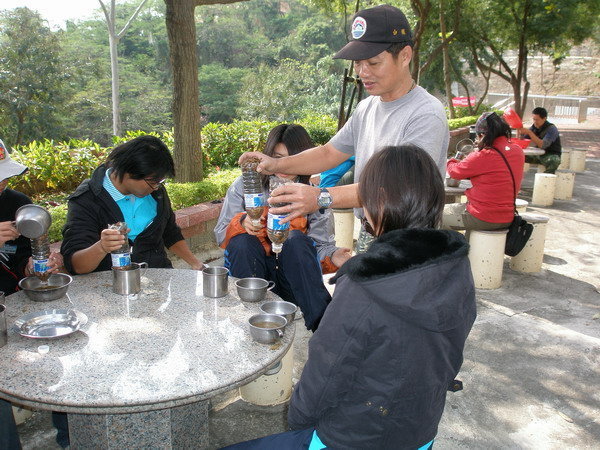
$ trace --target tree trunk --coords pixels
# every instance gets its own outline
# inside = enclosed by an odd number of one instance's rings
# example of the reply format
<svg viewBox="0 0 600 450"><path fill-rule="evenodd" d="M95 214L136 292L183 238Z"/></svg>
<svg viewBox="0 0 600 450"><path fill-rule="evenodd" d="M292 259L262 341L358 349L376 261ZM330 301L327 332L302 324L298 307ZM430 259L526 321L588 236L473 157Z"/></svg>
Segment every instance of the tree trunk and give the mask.
<svg viewBox="0 0 600 450"><path fill-rule="evenodd" d="M444 18L444 1L440 0L440 27L442 38L443 66L444 80L446 95L450 117L451 119L455 118L455 112L452 101L452 97L450 73L450 64L448 44L448 39L445 21Z"/></svg>
<svg viewBox="0 0 600 450"><path fill-rule="evenodd" d="M174 152L174 158L176 175L175 180L179 182L190 182L202 180L202 160L200 126L200 114L197 61L196 56L196 34L194 12L197 1L193 0L165 0L166 6L166 20L170 49L170 58L173 71L173 103L172 110L173 114L175 147Z"/></svg>
<svg viewBox="0 0 600 450"><path fill-rule="evenodd" d="M120 90L119 69L117 47L119 39L115 34L114 25L113 28L109 30L109 41L111 65L112 89L112 112L113 118L112 122L113 126L113 134L116 136L120 136L122 132L122 127L120 113L120 96L119 94Z"/></svg>

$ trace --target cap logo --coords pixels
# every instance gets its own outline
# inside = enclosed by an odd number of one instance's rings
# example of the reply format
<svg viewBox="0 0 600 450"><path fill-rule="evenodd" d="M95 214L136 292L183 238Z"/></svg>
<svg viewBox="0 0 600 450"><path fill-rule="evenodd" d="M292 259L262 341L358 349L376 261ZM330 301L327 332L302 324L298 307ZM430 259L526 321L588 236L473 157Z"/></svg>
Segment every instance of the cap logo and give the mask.
<svg viewBox="0 0 600 450"><path fill-rule="evenodd" d="M367 28L367 24L365 19L359 16L355 18L351 27L351 34L354 39L359 39L365 35Z"/></svg>
<svg viewBox="0 0 600 450"><path fill-rule="evenodd" d="M0 141L0 161L5 159L6 157L6 151L2 143L2 141Z"/></svg>

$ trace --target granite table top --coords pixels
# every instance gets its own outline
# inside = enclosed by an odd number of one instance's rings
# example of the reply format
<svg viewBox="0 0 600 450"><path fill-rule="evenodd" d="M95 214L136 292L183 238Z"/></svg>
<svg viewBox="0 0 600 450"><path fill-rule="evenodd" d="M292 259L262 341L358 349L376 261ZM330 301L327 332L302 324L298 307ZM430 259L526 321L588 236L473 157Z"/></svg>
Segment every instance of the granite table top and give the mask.
<svg viewBox="0 0 600 450"><path fill-rule="evenodd" d="M272 345L256 343L250 337L247 320L253 314L258 313L261 303L243 303L237 295L233 278L229 278L229 294L221 298L205 298L202 294L202 272L179 269L149 269L142 277L142 291L135 295L120 295L112 293L112 275L111 271L75 276L65 297L49 302L33 302L21 291L6 298L6 317L8 328L8 344L0 349L0 397L37 408L85 414L109 414L138 412L169 408L207 399L219 393L245 384L258 377L283 356L293 341L295 324L288 325L282 341ZM51 339L34 339L21 336L14 325L16 318L32 312L60 308L73 308L87 315L89 321L80 330L67 336ZM279 299L275 294L268 292L265 301Z"/></svg>
<svg viewBox="0 0 600 450"><path fill-rule="evenodd" d="M445 194L450 195L461 194L472 187L472 184L470 180L460 180L459 186L456 187L444 185L445 192Z"/></svg>
<svg viewBox="0 0 600 450"><path fill-rule="evenodd" d="M527 148L523 149L524 155L527 156L536 156L543 155L545 154L545 150L538 148L533 147L531 148Z"/></svg>

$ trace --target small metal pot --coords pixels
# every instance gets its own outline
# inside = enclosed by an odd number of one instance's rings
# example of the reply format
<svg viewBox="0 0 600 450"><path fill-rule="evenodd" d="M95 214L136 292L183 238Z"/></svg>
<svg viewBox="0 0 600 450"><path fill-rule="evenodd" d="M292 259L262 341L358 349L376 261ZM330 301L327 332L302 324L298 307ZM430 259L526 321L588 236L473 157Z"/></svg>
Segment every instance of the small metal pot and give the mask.
<svg viewBox="0 0 600 450"><path fill-rule="evenodd" d="M287 324L287 320L281 316L273 314L258 314L250 317L249 321L250 334L254 341L265 344L271 344L276 342L284 336L284 329Z"/></svg>
<svg viewBox="0 0 600 450"><path fill-rule="evenodd" d="M260 310L267 314L274 314L279 315L283 317L290 323L294 320L296 312L298 308L294 303L283 301L268 301L261 305Z"/></svg>
<svg viewBox="0 0 600 450"><path fill-rule="evenodd" d="M15 225L20 234L31 239L35 239L40 237L48 232L52 221L50 213L44 208L40 206L32 204L28 204L20 207L15 214Z"/></svg>
<svg viewBox="0 0 600 450"><path fill-rule="evenodd" d="M446 178L446 186L451 187L459 187L460 184L460 180L458 180L451 178Z"/></svg>
<svg viewBox="0 0 600 450"><path fill-rule="evenodd" d="M48 280L48 284L44 286L38 277L26 277L19 281L19 286L31 300L39 302L45 302L59 299L65 295L69 286L73 279L70 275L61 273L51 274Z"/></svg>
<svg viewBox="0 0 600 450"><path fill-rule="evenodd" d="M256 302L264 300L267 291L269 291L274 288L275 284L273 281L268 281L261 278L243 278L236 281L235 283L239 297L242 301L251 302Z"/></svg>

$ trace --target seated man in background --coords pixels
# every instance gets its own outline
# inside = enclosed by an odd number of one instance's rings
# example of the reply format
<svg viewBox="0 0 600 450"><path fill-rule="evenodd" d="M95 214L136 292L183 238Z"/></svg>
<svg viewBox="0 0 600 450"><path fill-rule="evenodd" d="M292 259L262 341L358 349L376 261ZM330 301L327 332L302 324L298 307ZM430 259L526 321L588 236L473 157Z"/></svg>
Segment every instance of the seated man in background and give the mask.
<svg viewBox="0 0 600 450"><path fill-rule="evenodd" d="M545 150L545 154L537 156L527 156L525 162L533 164L540 164L545 166L545 173L554 174L561 162L561 153L562 149L559 132L556 126L547 120L548 113L546 109L541 107L536 107L532 112L533 125L529 129L523 128L518 130L520 134L528 136L535 145L537 147Z"/></svg>
<svg viewBox="0 0 600 450"><path fill-rule="evenodd" d="M151 136L140 136L114 148L109 155L106 162L97 168L89 179L84 181L69 198L67 220L64 227L61 251L64 256L65 266L71 273L79 274L112 269L110 253L122 247L126 238L117 230L107 229L108 225L118 222L126 222L129 229L128 238L132 247L131 262L147 262L150 268L172 268L171 262L167 256L165 247L187 262L193 269L200 270L204 266L190 250L177 224L166 189L163 185L165 178L174 176L174 162L166 145L158 138Z"/></svg>

